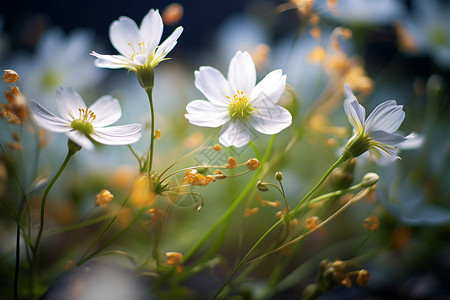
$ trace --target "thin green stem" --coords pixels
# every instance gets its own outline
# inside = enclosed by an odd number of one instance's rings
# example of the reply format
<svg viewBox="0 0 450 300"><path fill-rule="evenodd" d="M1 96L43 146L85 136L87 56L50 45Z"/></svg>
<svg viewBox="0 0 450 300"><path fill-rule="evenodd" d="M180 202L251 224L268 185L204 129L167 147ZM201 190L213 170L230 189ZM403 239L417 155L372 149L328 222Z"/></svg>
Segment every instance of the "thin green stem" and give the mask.
<svg viewBox="0 0 450 300"><path fill-rule="evenodd" d="M241 204L246 198L246 197L252 190L256 184L261 173L265 162L267 162L274 144L275 136L276 135L272 135L271 139L267 148L264 156L261 162L261 166L254 174L252 178L244 189L236 199L229 207L227 211L216 221L203 236L188 252L184 254L183 259L183 264L187 262L198 250L212 235L221 225L229 219L234 212ZM172 269L162 276L161 277L159 283L161 283L176 269L172 268Z"/></svg>
<svg viewBox="0 0 450 300"><path fill-rule="evenodd" d="M151 174L150 173L152 169L153 154L154 148L155 130L154 109L152 93L152 88L149 88L145 89L149 99L150 110L151 116L151 126L150 145L147 160L147 174Z"/></svg>
<svg viewBox="0 0 450 300"><path fill-rule="evenodd" d="M39 230L34 249L35 255L36 256L43 232L45 220L45 207L47 198L50 191L54 184L62 173L67 165L69 161L72 157L79 149L78 150L74 149L69 144L69 150L66 158L60 168L47 187L45 191L41 202L40 221L40 225ZM70 139L69 142L70 144Z"/></svg>
<svg viewBox="0 0 450 300"><path fill-rule="evenodd" d="M136 159L138 161L139 167L140 172L142 172L145 167L142 166L142 162L140 158L131 146L132 145L128 145L128 149L129 148L133 155Z"/></svg>
<svg viewBox="0 0 450 300"><path fill-rule="evenodd" d="M206 242L217 228L226 220L231 217L233 213L240 205L247 195L254 187L256 183L262 168L259 168L245 188L237 198L231 205L228 209L218 220L205 234L194 247L189 250L184 256L183 263L190 259L193 254ZM271 139L262 162L263 165L267 160L273 146L274 139L275 135L273 135Z"/></svg>
<svg viewBox="0 0 450 300"><path fill-rule="evenodd" d="M242 259L239 264L235 267L226 280L222 286L217 292L214 297L215 300L221 293L231 280L235 274L237 272L247 259L253 252L261 243L278 225L284 221L284 218L282 218L269 228L260 238L247 253ZM294 215L299 207L317 190L326 179L332 171L344 161L345 161L347 157L341 156L326 172L316 185L301 199L295 208L290 214Z"/></svg>
<svg viewBox="0 0 450 300"><path fill-rule="evenodd" d="M146 211L147 207L143 207L145 208L140 209L136 215L127 226L126 226L108 241L96 250L86 257L82 258L77 262L77 266L79 266L94 257L115 241L125 233L139 218L142 214Z"/></svg>

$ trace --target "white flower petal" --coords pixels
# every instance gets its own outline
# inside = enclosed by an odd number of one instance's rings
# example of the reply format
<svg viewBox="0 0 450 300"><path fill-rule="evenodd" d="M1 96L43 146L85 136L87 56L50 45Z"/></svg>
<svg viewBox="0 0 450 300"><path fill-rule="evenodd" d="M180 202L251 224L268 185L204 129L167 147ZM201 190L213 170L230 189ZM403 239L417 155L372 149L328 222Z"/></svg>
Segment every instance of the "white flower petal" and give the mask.
<svg viewBox="0 0 450 300"><path fill-rule="evenodd" d="M79 118L80 114L79 109L85 109L86 107L85 103L79 94L71 88L67 88L59 87L56 94L56 100L58 109L62 117L70 122L74 120L75 118Z"/></svg>
<svg viewBox="0 0 450 300"><path fill-rule="evenodd" d="M195 79L195 85L206 97L210 101L216 105L221 106L228 106L229 102L227 96L232 96L232 92L230 89L227 81L224 77L217 69L210 67L200 67L199 71L194 71Z"/></svg>
<svg viewBox="0 0 450 300"><path fill-rule="evenodd" d="M100 127L107 126L114 123L120 119L122 113L120 105L118 100L109 95L105 95L100 98L93 103L89 108L89 109L93 111L96 116L95 120L91 123L95 127Z"/></svg>
<svg viewBox="0 0 450 300"><path fill-rule="evenodd" d="M130 124L128 125L119 126L115 126L100 128L96 128L93 134L91 134L91 138L100 143L108 145L126 145L134 143L138 141L141 137L141 124Z"/></svg>
<svg viewBox="0 0 450 300"><path fill-rule="evenodd" d="M134 70L130 65L134 63L124 56L120 55L105 55L99 54L93 51L90 54L98 58L94 62L95 66L102 68L109 68L113 69L124 68L128 68Z"/></svg>
<svg viewBox="0 0 450 300"><path fill-rule="evenodd" d="M276 105L273 105L269 107L264 107L258 108L258 111L253 114L249 117L249 121L250 125L254 127L258 131L262 133L271 135L279 132L291 125L292 121L292 117L288 110L280 106Z"/></svg>
<svg viewBox="0 0 450 300"><path fill-rule="evenodd" d="M155 58L159 61L160 61L165 58L168 53L174 48L177 43L177 39L179 38L183 31L183 27L179 26L181 27L177 27L173 33L158 47L155 54Z"/></svg>
<svg viewBox="0 0 450 300"><path fill-rule="evenodd" d="M218 106L213 103L207 101L201 100L195 100L190 102L186 107L188 114L184 114L191 124L204 127L217 127L222 125L226 123L230 119L229 112L227 107Z"/></svg>
<svg viewBox="0 0 450 300"><path fill-rule="evenodd" d="M252 91L250 98L251 103L253 107L260 106L264 106L277 103L285 90L286 86L286 76L282 74L282 70L275 70L266 75L255 87Z"/></svg>
<svg viewBox="0 0 450 300"><path fill-rule="evenodd" d="M83 134L77 131L74 130L66 132L66 135L74 142L78 145L88 150L94 150L95 147L94 146L92 142Z"/></svg>
<svg viewBox="0 0 450 300"><path fill-rule="evenodd" d="M381 130L391 133L397 130L405 118L405 114L402 109L402 105L397 105L394 100L390 100L382 103L375 108L369 116L366 121L366 132Z"/></svg>
<svg viewBox="0 0 450 300"><path fill-rule="evenodd" d="M248 52L244 52L238 51L235 56L231 59L227 76L230 87L235 94L238 90L243 91L245 95L250 95L256 83L256 71L254 63L251 57Z"/></svg>
<svg viewBox="0 0 450 300"><path fill-rule="evenodd" d="M425 141L425 136L422 134L418 134L414 132L411 133L405 137L406 141L405 141L399 145L399 148L403 150L407 150L421 148Z"/></svg>
<svg viewBox="0 0 450 300"><path fill-rule="evenodd" d="M364 126L365 122L365 108L361 105L360 105L348 84L345 84L344 88L346 95L347 98L344 102L344 109L347 115L350 122L355 130L358 130L359 126L359 124L363 126Z"/></svg>
<svg viewBox="0 0 450 300"><path fill-rule="evenodd" d="M160 41L163 31L163 22L158 10L151 9L144 17L141 23L140 30L139 29L140 39L145 43L146 49L146 54L149 54L156 48Z"/></svg>
<svg viewBox="0 0 450 300"><path fill-rule="evenodd" d="M244 145L248 144L250 137L250 132L248 124L239 119L235 119L228 123L223 126L220 133L219 140L220 143L227 147L231 146L240 147L244 146Z"/></svg>
<svg viewBox="0 0 450 300"><path fill-rule="evenodd" d="M33 114L34 119L39 126L44 128L50 131L57 132L66 132L70 130L70 122L59 117L53 114L46 109L37 102L31 99L30 104L30 108Z"/></svg>
<svg viewBox="0 0 450 300"><path fill-rule="evenodd" d="M134 53L133 47L138 47L138 43L141 42L139 30L135 22L131 19L127 17L122 16L117 20L112 23L109 29L109 36L112 44L118 52L127 57L131 57Z"/></svg>
<svg viewBox="0 0 450 300"><path fill-rule="evenodd" d="M344 102L344 108L345 112L348 117L349 121L354 129L357 131L361 131L364 125L364 123L365 109L357 102L356 98L354 99L347 98Z"/></svg>
<svg viewBox="0 0 450 300"><path fill-rule="evenodd" d="M398 134L394 134L379 130L380 131L374 131L369 134L369 137L374 140L383 144L394 146L406 141L406 138Z"/></svg>

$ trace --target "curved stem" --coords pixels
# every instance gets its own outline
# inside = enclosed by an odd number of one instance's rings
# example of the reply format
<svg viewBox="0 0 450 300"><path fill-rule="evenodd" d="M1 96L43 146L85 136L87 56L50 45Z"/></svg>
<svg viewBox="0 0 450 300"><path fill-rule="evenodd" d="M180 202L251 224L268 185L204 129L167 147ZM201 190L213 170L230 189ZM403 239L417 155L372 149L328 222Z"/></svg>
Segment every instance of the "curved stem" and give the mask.
<svg viewBox="0 0 450 300"><path fill-rule="evenodd" d="M222 286L217 292L214 297L215 300L221 293L231 280L236 272L237 272L246 260L261 243L278 225L284 221L284 218L282 218L269 228L260 238L247 253L229 275L226 280ZM326 179L332 171L344 161L345 161L347 157L341 156L326 172L316 185L301 199L295 208L290 214L294 215L303 202L305 202L321 185Z"/></svg>
<svg viewBox="0 0 450 300"><path fill-rule="evenodd" d="M155 131L154 112L154 108L152 94L152 88L147 88L149 89L145 89L149 99L150 110L151 116L151 128L150 145L147 160L147 174L151 174L150 173L152 169L153 153L154 147Z"/></svg>
<svg viewBox="0 0 450 300"><path fill-rule="evenodd" d="M81 148L77 149L75 149L69 145L69 146L69 150L66 158L60 168L47 187L45 191L41 202L40 221L40 225L39 230L34 249L35 255L36 256L40 242L42 237L45 220L45 207L47 198L50 191L54 184L61 174L74 154ZM72 142L69 139L69 144Z"/></svg>
<svg viewBox="0 0 450 300"><path fill-rule="evenodd" d="M106 248L124 234L139 218L146 210L148 208L146 207L140 209L136 215L127 226L126 226L108 241L96 250L94 251L89 255L85 257L80 259L77 263L77 267L94 257L99 253Z"/></svg>
<svg viewBox="0 0 450 300"><path fill-rule="evenodd" d="M254 187L256 183L262 168L259 168L255 173L251 180L235 201L231 205L228 209L217 221L205 234L200 241L184 255L183 259L183 263L185 263L199 248L205 241L209 239L212 234L223 222L229 218L232 214L240 205L247 195ZM267 160L273 146L274 139L275 135L273 135L271 139L262 162L263 165Z"/></svg>
<svg viewBox="0 0 450 300"><path fill-rule="evenodd" d="M262 166L255 172L251 180L240 194L236 199L230 206L226 212L216 221L203 236L188 252L184 254L183 259L183 264L191 258L196 252L212 235L220 226L230 218L232 214L240 205L255 186L262 171L262 167L269 157L274 144L275 136L273 134L261 163ZM170 276L175 269L173 268L170 270L161 277L159 283L162 283L166 278Z"/></svg>

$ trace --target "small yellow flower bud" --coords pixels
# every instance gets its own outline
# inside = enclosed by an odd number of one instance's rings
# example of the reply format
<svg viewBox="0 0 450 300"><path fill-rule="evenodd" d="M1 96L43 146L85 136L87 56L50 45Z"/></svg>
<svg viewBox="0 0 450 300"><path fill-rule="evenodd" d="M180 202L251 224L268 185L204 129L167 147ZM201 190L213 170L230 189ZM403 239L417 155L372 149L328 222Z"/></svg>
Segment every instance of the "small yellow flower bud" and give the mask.
<svg viewBox="0 0 450 300"><path fill-rule="evenodd" d="M181 273L183 270L182 259L183 261L183 256L181 253L177 252L167 252L165 253L166 257L166 264L169 265L175 265L178 273Z"/></svg>
<svg viewBox="0 0 450 300"><path fill-rule="evenodd" d="M246 208L244 211L244 217L248 217L252 216L258 212L259 210L259 208L257 207L253 208Z"/></svg>
<svg viewBox="0 0 450 300"><path fill-rule="evenodd" d="M283 176L281 172L276 172L275 177L277 181L282 181L283 180Z"/></svg>
<svg viewBox="0 0 450 300"><path fill-rule="evenodd" d="M213 175L215 178L216 179L224 179L228 176L221 171L222 170L216 169L213 174Z"/></svg>
<svg viewBox="0 0 450 300"><path fill-rule="evenodd" d="M4 83L13 83L20 79L19 75L13 70L4 70L5 73L2 79L6 82Z"/></svg>
<svg viewBox="0 0 450 300"><path fill-rule="evenodd" d="M26 119L28 115L28 109L25 97L19 90L18 87L14 86L15 87L10 87L10 91L4 91L6 100L7 99L8 103L8 107L4 106L6 108L19 119L22 121Z"/></svg>
<svg viewBox="0 0 450 300"><path fill-rule="evenodd" d="M255 170L259 168L260 164L259 160L255 158L252 158L248 160L245 164L249 170Z"/></svg>
<svg viewBox="0 0 450 300"><path fill-rule="evenodd" d="M364 222L364 227L369 230L373 232L375 232L378 230L379 226L379 220L376 216L372 215L371 216L365 219Z"/></svg>
<svg viewBox="0 0 450 300"><path fill-rule="evenodd" d="M341 282L341 284L347 287L347 288L351 288L352 284L352 282L349 276L345 277Z"/></svg>
<svg viewBox="0 0 450 300"><path fill-rule="evenodd" d="M311 230L315 228L320 223L320 219L316 216L312 216L314 217L307 218L305 221L305 228Z"/></svg>
<svg viewBox="0 0 450 300"><path fill-rule="evenodd" d="M236 168L238 167L236 159L233 157L229 157L228 160L227 168L232 169L232 168Z"/></svg>
<svg viewBox="0 0 450 300"><path fill-rule="evenodd" d="M356 281L359 286L364 287L368 285L370 279L370 275L368 271L364 269L363 269L359 271Z"/></svg>
<svg viewBox="0 0 450 300"><path fill-rule="evenodd" d="M110 201L114 198L114 195L109 191L105 189L104 188L101 192L96 195L95 200L95 205L98 206L106 207Z"/></svg>
<svg viewBox="0 0 450 300"><path fill-rule="evenodd" d="M375 173L370 172L370 173L365 174L361 182L361 184L365 187L370 187L376 184L379 179L379 175Z"/></svg>
<svg viewBox="0 0 450 300"><path fill-rule="evenodd" d="M217 151L221 151L222 149L221 145L217 144L215 144L212 148L212 150Z"/></svg>
<svg viewBox="0 0 450 300"><path fill-rule="evenodd" d="M160 129L156 129L155 132L155 139L160 139L161 137L161 130Z"/></svg>
<svg viewBox="0 0 450 300"><path fill-rule="evenodd" d="M262 200L261 202L262 206L267 206L265 205L272 207L281 208L281 202L279 201L272 201Z"/></svg>

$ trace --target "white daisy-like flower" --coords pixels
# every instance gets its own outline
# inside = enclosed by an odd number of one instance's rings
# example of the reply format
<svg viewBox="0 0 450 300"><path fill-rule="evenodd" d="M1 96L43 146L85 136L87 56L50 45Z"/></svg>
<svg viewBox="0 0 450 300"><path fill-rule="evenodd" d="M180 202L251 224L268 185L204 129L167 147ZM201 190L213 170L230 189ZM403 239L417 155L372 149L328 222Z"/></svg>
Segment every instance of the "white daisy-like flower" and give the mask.
<svg viewBox="0 0 450 300"><path fill-rule="evenodd" d="M186 108L188 113L184 115L191 124L204 127L218 127L224 125L221 130L219 140L224 146L242 147L248 143L250 138L250 126L264 134L273 135L288 127L292 122L292 116L285 108L276 105L285 89L286 77L281 70L272 71L256 85L256 72L254 63L248 52L238 51L231 61L229 67L227 79L216 69L208 66L204 67L195 72L195 85L206 97L210 101L200 100L195 100L189 103Z"/></svg>
<svg viewBox="0 0 450 300"><path fill-rule="evenodd" d="M109 35L112 44L121 55L103 55L92 51L90 54L98 58L94 61L96 66L102 68L109 68L113 69L124 68L137 72L140 68L145 67L153 68L165 59L166 55L176 46L177 40L184 29L180 26L160 45L159 44L163 31L163 22L158 10L151 9L143 19L139 28L133 20L127 17L123 16L112 23L109 29Z"/></svg>
<svg viewBox="0 0 450 300"><path fill-rule="evenodd" d="M413 136L412 134L406 137L399 134L393 133L399 128L405 117L404 111L402 110L403 106L399 105L393 100L386 101L377 106L370 115L366 118L365 108L359 104L349 85L345 84L345 90L347 98L344 102L344 110L354 130L354 134L347 143L344 149L344 155L349 158L358 156L367 151L379 158L389 156L387 157L399 158L398 154L397 146Z"/></svg>
<svg viewBox="0 0 450 300"><path fill-rule="evenodd" d="M30 108L33 114L34 119L39 126L53 132L64 132L74 142L80 146L89 150L93 150L94 146L91 140L108 145L126 145L131 144L137 141L141 138L141 124L132 124L126 125L105 127L116 122L121 116L122 112L118 100L108 95L102 96L89 107L87 107L81 96L72 89L59 87L57 91L56 98L57 106L61 117L56 116L34 100L30 100Z"/></svg>

